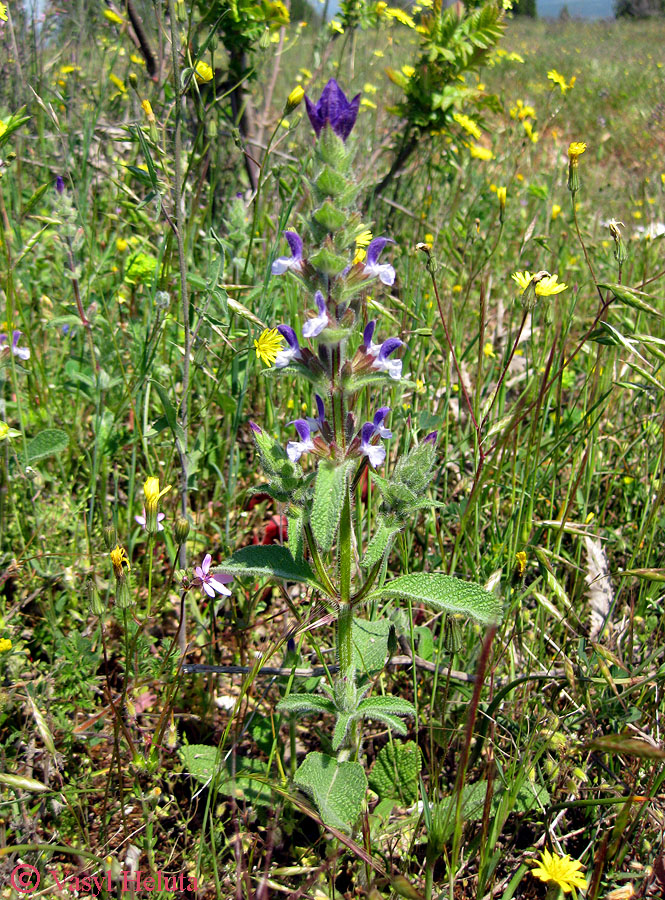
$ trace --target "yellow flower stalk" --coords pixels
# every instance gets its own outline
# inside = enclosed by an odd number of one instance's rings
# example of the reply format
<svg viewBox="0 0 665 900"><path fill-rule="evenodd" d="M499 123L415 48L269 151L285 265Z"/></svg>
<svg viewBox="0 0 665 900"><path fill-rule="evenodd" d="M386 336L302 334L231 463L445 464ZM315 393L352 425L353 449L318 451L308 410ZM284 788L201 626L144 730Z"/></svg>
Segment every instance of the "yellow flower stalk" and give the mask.
<svg viewBox="0 0 665 900"><path fill-rule="evenodd" d="M588 886L587 881L581 870L583 865L578 861L573 859L567 854L563 856L552 854L548 850L544 850L538 865L531 870L531 874L545 883L554 883L565 893L575 893L576 887L585 890Z"/></svg>
<svg viewBox="0 0 665 900"><path fill-rule="evenodd" d="M276 328L270 329L266 328L261 334L258 339L253 340L257 358L267 365L271 367L274 363L280 350L283 348L283 337Z"/></svg>
<svg viewBox="0 0 665 900"><path fill-rule="evenodd" d="M199 59L196 63L194 70L196 79L198 83L205 83L210 82L213 78L214 73L210 65Z"/></svg>

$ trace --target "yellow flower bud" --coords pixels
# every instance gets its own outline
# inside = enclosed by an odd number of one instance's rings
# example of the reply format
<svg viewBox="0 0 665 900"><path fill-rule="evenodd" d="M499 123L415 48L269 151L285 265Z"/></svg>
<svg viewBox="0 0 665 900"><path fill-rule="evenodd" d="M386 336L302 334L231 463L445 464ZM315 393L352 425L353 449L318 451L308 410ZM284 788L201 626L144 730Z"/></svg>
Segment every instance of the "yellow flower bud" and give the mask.
<svg viewBox="0 0 665 900"><path fill-rule="evenodd" d="M300 85L298 85L289 93L285 107L285 115L287 115L293 111L303 100L305 93L304 88Z"/></svg>

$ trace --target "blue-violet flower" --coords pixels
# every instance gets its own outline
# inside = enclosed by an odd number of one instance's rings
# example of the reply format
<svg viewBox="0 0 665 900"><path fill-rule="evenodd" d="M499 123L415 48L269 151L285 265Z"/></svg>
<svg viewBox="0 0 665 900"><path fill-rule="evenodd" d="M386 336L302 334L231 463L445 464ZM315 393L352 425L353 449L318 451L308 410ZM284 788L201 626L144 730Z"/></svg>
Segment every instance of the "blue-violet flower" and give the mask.
<svg viewBox="0 0 665 900"><path fill-rule="evenodd" d="M372 444L372 440L377 434L381 438L388 438L392 437L392 432L388 429L384 427L383 423L390 412L390 408L386 407L382 407L375 414L372 422L368 422L363 425L361 429L361 454L367 456L371 465L375 468L383 463L386 457L386 448L381 444Z"/></svg>
<svg viewBox="0 0 665 900"><path fill-rule="evenodd" d="M297 273L303 268L303 242L299 235L293 231L285 231L284 235L289 245L292 255L289 257L279 257L273 261L271 269L273 275L279 275L283 274L288 270L292 270Z"/></svg>
<svg viewBox="0 0 665 900"><path fill-rule="evenodd" d="M331 78L324 87L320 98L315 105L306 95L305 97L306 107L309 118L318 139L325 125L329 125L337 136L346 141L355 124L360 104L360 92L350 102L335 79Z"/></svg>
<svg viewBox="0 0 665 900"><path fill-rule="evenodd" d="M12 336L11 352L20 359L25 360L30 359L30 349L26 347L19 347L18 342L23 333L18 330L14 330ZM0 335L0 351L6 350L10 349L8 342L8 336L4 333Z"/></svg>
<svg viewBox="0 0 665 900"><path fill-rule="evenodd" d="M294 463L298 461L303 454L314 449L314 444L311 437L311 431L310 426L306 420L302 419L298 419L291 423L295 426L301 441L290 441L287 445L286 450L288 458Z"/></svg>
<svg viewBox="0 0 665 900"><path fill-rule="evenodd" d="M376 324L376 320L371 320L365 328L363 334L363 343L365 352L369 355L373 357L372 367L378 370L387 372L390 377L395 380L400 380L402 373L402 360L398 359L389 359L389 355L404 344L399 338L389 338L381 344L377 344L373 343L372 339Z"/></svg>
<svg viewBox="0 0 665 900"><path fill-rule="evenodd" d="M315 295L315 301L317 305L319 314L307 320L302 328L303 337L309 339L317 336L328 326L329 322L325 299L321 291L317 291Z"/></svg>
<svg viewBox="0 0 665 900"><path fill-rule="evenodd" d="M388 286L393 286L395 279L395 270L392 265L379 263L379 258L387 243L394 243L393 239L382 237L377 237L372 240L367 249L366 261L363 270L363 274L372 277L378 277L381 282Z"/></svg>
<svg viewBox="0 0 665 900"><path fill-rule="evenodd" d="M195 576L192 583L196 586L201 587L206 594L211 598L215 597L215 592L221 595L231 596L231 592L225 585L232 581L233 576L224 573L210 574L210 567L212 558L210 554L206 554L201 565L195 568Z"/></svg>
<svg viewBox="0 0 665 900"><path fill-rule="evenodd" d="M276 356L274 363L275 368L282 368L288 365L293 361L298 361L302 359L302 355L295 332L289 325L278 325L277 330L287 342L287 347L279 351Z"/></svg>

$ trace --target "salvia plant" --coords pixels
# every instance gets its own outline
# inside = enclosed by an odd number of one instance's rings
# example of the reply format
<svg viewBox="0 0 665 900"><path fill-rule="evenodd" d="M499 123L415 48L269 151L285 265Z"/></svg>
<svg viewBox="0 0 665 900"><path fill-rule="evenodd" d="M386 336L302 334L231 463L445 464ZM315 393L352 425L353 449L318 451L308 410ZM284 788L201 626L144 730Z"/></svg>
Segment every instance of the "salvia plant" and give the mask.
<svg viewBox="0 0 665 900"><path fill-rule="evenodd" d="M349 100L332 78L316 104L306 97L307 112L316 137L309 189L311 213L300 229L285 232L290 252L272 262L272 275L298 279L307 302L299 336L291 324L280 324L262 334L256 342L257 354L271 364L266 375L307 379L313 392L317 416L293 421L294 437L285 447L258 424L250 424L268 484L260 487L285 509L288 523L287 545L245 547L221 564L218 571L228 575L271 578L305 585L317 610L321 603L336 622L337 672L322 694L292 693L279 702L278 711L292 717L332 715L334 725L328 753L310 751L295 773L295 784L312 796L325 823L350 833L360 813L368 785L361 753L364 720L377 721L399 736L408 733L405 721L416 716L412 702L397 696L371 696L372 676L383 668L389 652L390 625L387 619L362 620L363 608L380 609L382 601L391 599L424 604L445 615L467 617L486 625L500 618L499 599L478 585L444 574L422 572L391 577L388 571L389 552L397 536L424 509L440 505L427 494L437 463L437 433L429 433L398 458L387 475L390 408L380 402L381 391L402 381L401 338L383 335L380 322L366 319L365 293L377 280L391 287L396 272L383 256L393 242L388 237L374 237L361 260L356 241L368 232L355 205L361 188L352 171L353 143L351 137L361 96ZM369 472L381 500L375 519L372 537L362 547L361 504L353 502ZM375 406L366 422L360 412L367 392Z"/></svg>

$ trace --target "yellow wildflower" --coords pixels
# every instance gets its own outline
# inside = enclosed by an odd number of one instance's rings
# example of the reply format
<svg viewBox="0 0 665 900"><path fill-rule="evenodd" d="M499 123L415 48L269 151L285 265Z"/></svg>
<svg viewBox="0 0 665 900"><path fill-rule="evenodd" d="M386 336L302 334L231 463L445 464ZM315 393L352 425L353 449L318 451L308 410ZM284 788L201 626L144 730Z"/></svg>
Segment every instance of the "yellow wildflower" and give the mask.
<svg viewBox="0 0 665 900"><path fill-rule="evenodd" d="M277 328L270 329L266 328L261 334L258 339L253 340L257 357L268 366L272 366L276 360L277 356L283 345L283 338Z"/></svg>
<svg viewBox="0 0 665 900"><path fill-rule="evenodd" d="M103 15L111 22L118 25L125 25L124 19L113 10L108 8L103 10Z"/></svg>
<svg viewBox="0 0 665 900"><path fill-rule="evenodd" d="M195 70L195 76L198 83L206 83L212 81L214 74L210 65L202 60L196 61Z"/></svg>
<svg viewBox="0 0 665 900"><path fill-rule="evenodd" d="M497 188L496 192L500 207L501 210L505 209L506 202L507 198L507 190L505 186L502 186Z"/></svg>
<svg viewBox="0 0 665 900"><path fill-rule="evenodd" d="M0 641L0 653L5 653L12 649L12 644L11 640L3 637Z"/></svg>
<svg viewBox="0 0 665 900"><path fill-rule="evenodd" d="M119 253L123 253L127 250L129 245L127 240L120 237L116 239L116 249Z"/></svg>
<svg viewBox="0 0 665 900"><path fill-rule="evenodd" d="M587 144L584 142L573 142L569 144L568 152L568 156L570 161L575 161L585 152L587 148Z"/></svg>
<svg viewBox="0 0 665 900"><path fill-rule="evenodd" d="M119 90L121 94L127 94L127 89L125 85L121 79L113 73L109 73L109 79L114 86Z"/></svg>
<svg viewBox="0 0 665 900"><path fill-rule="evenodd" d="M142 108L147 118L150 123L155 123L155 118L150 101L148 99L144 99L141 103Z"/></svg>
<svg viewBox="0 0 665 900"><path fill-rule="evenodd" d="M340 34L344 34L344 29L341 23L334 18L329 24L329 29Z"/></svg>
<svg viewBox="0 0 665 900"><path fill-rule="evenodd" d="M491 342L486 342L483 347L483 353L486 358L495 358L496 356L493 346Z"/></svg>
<svg viewBox="0 0 665 900"><path fill-rule="evenodd" d="M294 110L302 101L305 95L305 91L301 85L298 85L289 93L286 104L286 112L288 113Z"/></svg>
<svg viewBox="0 0 665 900"><path fill-rule="evenodd" d="M4 21L8 21L7 7L4 3L0 2L0 20Z"/></svg>
<svg viewBox="0 0 665 900"><path fill-rule="evenodd" d="M517 573L519 578L523 578L526 569L527 557L526 552L522 551L516 552Z"/></svg>
<svg viewBox="0 0 665 900"><path fill-rule="evenodd" d="M416 28L415 22L410 15L400 8L391 7L384 10L384 15L389 18L395 19L404 25L414 29Z"/></svg>
<svg viewBox="0 0 665 900"><path fill-rule="evenodd" d="M471 144L469 149L472 157L475 158L486 161L492 160L495 157L490 149L478 144Z"/></svg>
<svg viewBox="0 0 665 900"><path fill-rule="evenodd" d="M375 49L373 52L374 56L378 58L383 58L385 54L384 53L383 51L379 49Z"/></svg>
<svg viewBox="0 0 665 900"><path fill-rule="evenodd" d="M538 865L530 871L532 875L544 882L553 882L565 893L575 892L575 888L587 889L587 881L581 871L582 865L579 861L573 859L567 854L562 857L544 850Z"/></svg>
<svg viewBox="0 0 665 900"><path fill-rule="evenodd" d="M377 92L377 87L370 82L366 82L363 86L363 92L369 94L375 95Z"/></svg>
<svg viewBox="0 0 665 900"><path fill-rule="evenodd" d="M410 65L403 65L402 70L403 74L408 78L412 78L416 71L414 67Z"/></svg>
<svg viewBox="0 0 665 900"><path fill-rule="evenodd" d="M126 565L128 572L131 568L131 567L126 550L118 545L116 545L115 549L110 552L111 561L113 566L114 574L117 579L123 578L124 574L123 566Z"/></svg>
<svg viewBox="0 0 665 900"><path fill-rule="evenodd" d="M533 126L530 120L524 119L522 123L524 130L530 139L533 143L537 143L539 138L539 132L535 132L533 129Z"/></svg>
<svg viewBox="0 0 665 900"><path fill-rule="evenodd" d="M367 98L363 97L360 102L360 106L370 109L377 109L377 104Z"/></svg>
<svg viewBox="0 0 665 900"><path fill-rule="evenodd" d="M453 113L453 120L469 134L476 139L480 138L482 132L477 123L468 116L461 113Z"/></svg>
<svg viewBox="0 0 665 900"><path fill-rule="evenodd" d="M366 256L366 248L372 240L372 233L368 228L355 239L355 252L353 260L353 265L363 262Z"/></svg>
<svg viewBox="0 0 665 900"><path fill-rule="evenodd" d="M554 203L552 206L551 214L552 220L555 220L560 214L562 210L562 207L558 204Z"/></svg>

